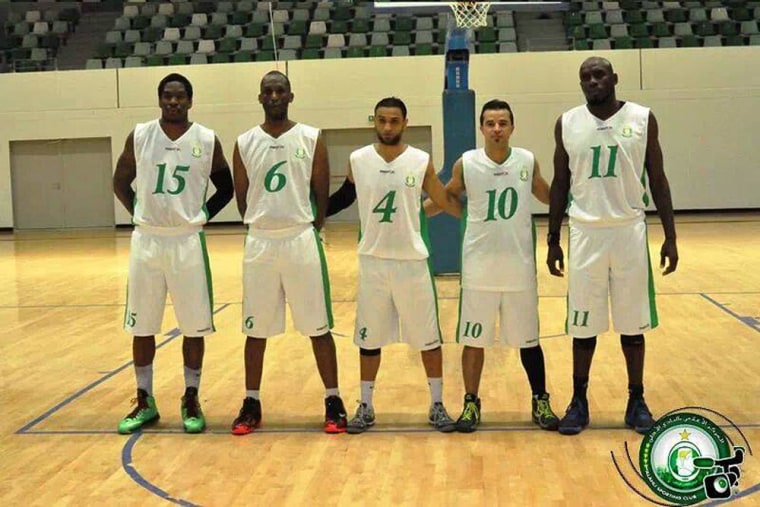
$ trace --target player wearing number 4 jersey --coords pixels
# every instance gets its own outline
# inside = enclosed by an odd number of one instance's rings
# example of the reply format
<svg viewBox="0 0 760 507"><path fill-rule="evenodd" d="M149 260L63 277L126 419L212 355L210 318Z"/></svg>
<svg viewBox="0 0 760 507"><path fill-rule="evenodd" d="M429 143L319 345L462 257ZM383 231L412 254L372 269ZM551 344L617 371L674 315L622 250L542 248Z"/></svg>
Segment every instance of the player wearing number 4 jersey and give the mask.
<svg viewBox="0 0 760 507"><path fill-rule="evenodd" d="M626 425L641 433L645 433L655 424L643 396L644 332L658 325L644 211L649 202L646 181L648 176L650 189L661 220L665 236L660 255L665 276L676 270L678 259L672 205L668 181L663 168L663 157L658 138L658 125L649 108L616 99L615 89L618 79L609 61L592 56L580 66L580 85L588 103L569 110L557 120L555 130L554 178L551 189L547 264L552 275L563 276L563 253L560 244L560 227L566 208L569 216L569 266L567 332L573 336L573 398L559 426L559 433L572 435L581 432L590 421L586 394L588 377L598 334L608 331L608 296L615 330L620 336L628 374L629 398L624 419Z"/></svg>
<svg viewBox="0 0 760 507"><path fill-rule="evenodd" d="M243 264L243 333L247 335L245 347L246 395L239 415L232 424L232 434L250 434L261 422L260 386L267 338L285 332L285 301L289 304L296 330L310 337L319 372L325 387L325 431L329 433L346 432L347 417L338 389L338 373L335 345L330 330L333 325L327 267L318 232L323 225L329 194L329 168L327 151L318 129L288 119L288 108L294 97L289 79L277 70L266 74L261 81L259 99L265 114L265 122L238 136L233 159L236 198L239 210L248 226Z"/></svg>
<svg viewBox="0 0 760 507"><path fill-rule="evenodd" d="M124 150L118 161L113 180L115 194L132 216L135 227L131 240L128 288L124 327L133 337L133 357L137 380L137 407L118 424L119 433L130 433L159 418L152 387L156 335L161 329L167 290L171 295L179 328L184 335L183 352L186 390L181 403L183 426L188 433L196 433L204 430L205 422L198 398L198 393L204 349L204 337L215 331L212 316L213 294L206 246L202 226L232 199L232 178L219 141L212 130L188 121L188 110L192 107L193 91L191 83L180 74L169 74L157 86L161 119L137 125L127 139ZM205 202L209 178L217 189L214 195ZM136 188L133 192L131 185L134 180Z"/></svg>
<svg viewBox="0 0 760 507"><path fill-rule="evenodd" d="M374 121L378 142L355 151L351 154L347 178L340 190L331 196L330 214L346 207L356 198L358 202L361 225L361 238L359 244L359 281L354 342L360 349L361 400L354 418L348 424L348 433L362 433L375 423L372 395L381 357L381 347L401 340L420 351L431 393L431 403L428 415L429 423L442 432L454 432L455 426L444 407L442 396L442 356L435 287L428 262L429 252L424 216L421 206L421 194L423 190L440 206L456 216L462 210L459 201L449 197L438 179L429 154L402 142L402 136L407 124L407 109L399 98L391 97L379 100L374 111Z"/></svg>
<svg viewBox="0 0 760 507"><path fill-rule="evenodd" d="M514 128L514 115L508 103L500 100L492 100L483 105L480 117L480 128L485 140L485 148L467 151L453 166L452 177L446 186L447 193L458 199L466 192L467 204L463 219L462 267L459 322L457 328L457 341L463 345L462 365L465 388L464 409L457 421L457 431L474 432L480 422L481 401L478 396L480 380L484 362L484 349L494 344L497 315L500 322L500 342L519 348L521 359L532 389L532 420L545 430L556 430L559 420L551 408L545 386L545 365L543 352L539 342L538 301L535 254L534 227L530 207L532 195L545 204L549 204L549 186L540 173L539 165L531 151L509 145ZM425 206L429 215L440 211L427 200Z"/></svg>

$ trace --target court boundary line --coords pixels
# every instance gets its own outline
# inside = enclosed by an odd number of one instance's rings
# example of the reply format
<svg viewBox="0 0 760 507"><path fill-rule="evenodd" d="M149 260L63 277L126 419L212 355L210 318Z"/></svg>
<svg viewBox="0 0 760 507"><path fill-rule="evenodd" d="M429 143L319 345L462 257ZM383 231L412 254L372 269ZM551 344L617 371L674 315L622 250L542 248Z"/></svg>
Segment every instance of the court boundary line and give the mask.
<svg viewBox="0 0 760 507"><path fill-rule="evenodd" d="M23 434L27 432L35 426L44 421L64 407L71 403L96 387L128 368L134 364L132 360L105 374L100 378L94 381L77 391L20 428L14 434ZM176 327L164 334L167 339L156 345L157 350L182 335L181 331ZM225 303L212 313L217 314L230 305Z"/></svg>
<svg viewBox="0 0 760 507"><path fill-rule="evenodd" d="M700 293L700 296L707 300L711 303L743 324L760 333L760 321L754 317L750 316L742 316L731 310L725 305L720 303L708 295L704 293Z"/></svg>

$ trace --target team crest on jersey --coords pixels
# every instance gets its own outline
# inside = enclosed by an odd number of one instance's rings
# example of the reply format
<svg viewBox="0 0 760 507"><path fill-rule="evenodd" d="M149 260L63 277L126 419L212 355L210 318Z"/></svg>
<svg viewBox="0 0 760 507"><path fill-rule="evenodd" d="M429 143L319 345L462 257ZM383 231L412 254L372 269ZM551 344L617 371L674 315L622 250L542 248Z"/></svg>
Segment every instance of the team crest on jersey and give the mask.
<svg viewBox="0 0 760 507"><path fill-rule="evenodd" d="M306 156L306 150L302 147L297 147L295 151L295 157L299 159L304 159Z"/></svg>
<svg viewBox="0 0 760 507"><path fill-rule="evenodd" d="M527 168L523 167L522 166L519 176L521 181L527 181L528 179L528 172Z"/></svg>
<svg viewBox="0 0 760 507"><path fill-rule="evenodd" d="M633 131L632 132L632 127L628 126L624 126L622 130L622 136L628 138L628 137L632 137Z"/></svg>
<svg viewBox="0 0 760 507"><path fill-rule="evenodd" d="M405 185L409 187L414 187L416 182L416 179L414 175L407 175L405 179Z"/></svg>
<svg viewBox="0 0 760 507"><path fill-rule="evenodd" d="M202 153L202 149L200 145L198 144L197 144L192 147L192 152L191 152L193 157L197 158L201 157Z"/></svg>

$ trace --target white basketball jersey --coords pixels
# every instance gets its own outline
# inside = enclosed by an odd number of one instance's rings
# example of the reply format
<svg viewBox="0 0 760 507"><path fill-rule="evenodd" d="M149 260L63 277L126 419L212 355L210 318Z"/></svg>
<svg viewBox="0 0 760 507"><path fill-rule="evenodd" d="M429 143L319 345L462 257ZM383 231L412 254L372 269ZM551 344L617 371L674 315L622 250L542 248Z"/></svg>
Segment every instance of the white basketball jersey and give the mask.
<svg viewBox="0 0 760 507"><path fill-rule="evenodd" d="M416 260L428 258L429 252L423 237L422 227L424 218L421 214L421 202L422 186L430 157L426 152L410 146L400 155L390 163L385 161L376 151L374 145L369 145L353 152L350 156L350 165L355 184L361 225L361 237L358 250L359 254L389 259L408 260Z"/></svg>
<svg viewBox="0 0 760 507"><path fill-rule="evenodd" d="M275 138L266 133L259 125L239 136L237 140L239 152L246 169L249 182L247 197L247 206L244 221L253 230L268 231L288 229L309 224L314 220L314 213L310 199L312 167L319 129L298 122L288 131Z"/></svg>
<svg viewBox="0 0 760 507"><path fill-rule="evenodd" d="M562 133L563 143L568 154L571 174L570 202L568 212L570 220L592 225L614 225L644 219L644 211L649 199L646 192L645 158L646 154L649 108L628 101L613 116L606 120L600 120L590 113L585 104L574 108L562 115Z"/></svg>
<svg viewBox="0 0 760 507"><path fill-rule="evenodd" d="M482 148L468 151L463 154L463 175L467 196L467 203L462 246L462 288L467 289L489 291L525 291L535 286L536 274L534 230L531 211L532 187L534 167L534 154L522 148L512 148L507 160L499 164L490 159Z"/></svg>
<svg viewBox="0 0 760 507"><path fill-rule="evenodd" d="M134 132L134 150L136 162L136 190L133 222L137 225L152 227L172 227L201 226L208 220L208 214L205 206L206 192L212 164L215 141L215 132L195 122L181 137L174 141L169 138L160 126L159 119L136 125Z"/></svg>

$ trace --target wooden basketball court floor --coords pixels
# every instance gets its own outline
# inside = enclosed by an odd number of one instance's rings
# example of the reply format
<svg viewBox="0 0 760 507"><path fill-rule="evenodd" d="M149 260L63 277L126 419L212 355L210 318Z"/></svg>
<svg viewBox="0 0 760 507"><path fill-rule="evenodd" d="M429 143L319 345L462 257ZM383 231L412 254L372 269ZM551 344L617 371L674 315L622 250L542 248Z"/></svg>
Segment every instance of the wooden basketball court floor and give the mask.
<svg viewBox="0 0 760 507"><path fill-rule="evenodd" d="M262 391L264 427L245 438L228 434L244 393L242 354L244 340L240 331L242 226L207 229L214 284L217 333L208 339L200 393L209 426L203 435L184 435L178 407L183 389L180 338L169 303L155 363L155 394L162 417L158 425L129 437L116 434L116 424L131 408L134 386L130 338L121 331L130 232L124 230L0 234L0 318L5 333L0 344L0 496L4 504L27 505L454 505L646 505L624 482L614 467L611 452L622 461L621 470L640 491L655 498L624 459L626 441L637 465L640 436L622 426L627 393L625 367L617 336L610 333L600 337L589 386L591 426L574 438L540 431L529 422L530 391L516 351L504 348L488 350L481 388L484 425L474 434L437 434L425 424L429 392L418 354L398 345L385 349L375 395L377 426L366 434L329 436L320 432L324 394L307 339L292 331L269 342ZM656 416L677 408L696 405L715 409L735 422L755 449L760 447L760 269L760 213L677 216L681 262L675 275L655 277L661 327L647 335L646 398ZM342 395L351 414L358 398L358 351L351 342L356 294L356 226L328 224L325 244L331 277ZM556 413L563 413L572 391L570 338L563 336L565 280L549 276L544 265L545 246L538 244L541 333L547 364L547 383ZM459 414L463 392L459 346L452 342L456 324L458 284L456 278L440 278L438 284L444 344L444 399L453 418ZM736 505L760 505L760 459L747 455ZM650 218L650 249L655 263L663 235L656 218ZM539 223L539 237L545 237L545 222Z"/></svg>

